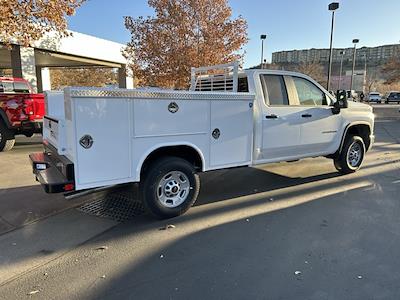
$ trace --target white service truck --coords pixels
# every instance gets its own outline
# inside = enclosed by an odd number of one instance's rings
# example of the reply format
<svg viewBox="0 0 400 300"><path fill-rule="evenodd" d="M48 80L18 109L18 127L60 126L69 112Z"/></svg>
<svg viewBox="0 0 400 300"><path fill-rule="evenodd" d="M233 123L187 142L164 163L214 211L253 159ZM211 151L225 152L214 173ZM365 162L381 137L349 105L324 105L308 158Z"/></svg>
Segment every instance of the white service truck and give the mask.
<svg viewBox="0 0 400 300"><path fill-rule="evenodd" d="M343 173L351 173L360 168L366 152L373 144L374 117L371 106L346 100L346 91L338 92L339 99L335 98L314 80L302 74L284 71L259 69L239 71L237 63L218 66L192 69L191 87L189 91L173 91L158 89L135 89L67 88L62 92L49 92L46 97L47 113L44 119L43 141L45 152L30 154L36 178L48 193L80 191L119 184L139 182L141 194L145 205L152 214L160 218L175 217L187 211L197 199L200 186L198 172L243 166L250 166L313 157L324 156L332 159L336 168Z"/></svg>

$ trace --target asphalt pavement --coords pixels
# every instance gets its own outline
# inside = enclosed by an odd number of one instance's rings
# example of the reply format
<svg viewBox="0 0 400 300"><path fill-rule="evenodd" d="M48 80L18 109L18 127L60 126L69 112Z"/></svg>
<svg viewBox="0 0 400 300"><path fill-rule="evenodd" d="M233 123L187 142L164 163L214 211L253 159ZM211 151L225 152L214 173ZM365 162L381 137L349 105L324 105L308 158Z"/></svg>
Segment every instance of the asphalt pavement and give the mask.
<svg viewBox="0 0 400 300"><path fill-rule="evenodd" d="M47 215L44 220L26 224L22 228L0 235L0 299L36 298L41 299L306 299L400 299L400 262L398 256L400 245L400 119L395 115L385 118L379 110L375 133L377 140L372 151L368 153L362 169L355 174L339 176L330 160L322 158L308 159L297 162L274 164L260 167L218 171L203 174L201 192L196 205L184 216L166 221L156 221L143 214L123 223L84 214L71 208L55 215Z"/></svg>

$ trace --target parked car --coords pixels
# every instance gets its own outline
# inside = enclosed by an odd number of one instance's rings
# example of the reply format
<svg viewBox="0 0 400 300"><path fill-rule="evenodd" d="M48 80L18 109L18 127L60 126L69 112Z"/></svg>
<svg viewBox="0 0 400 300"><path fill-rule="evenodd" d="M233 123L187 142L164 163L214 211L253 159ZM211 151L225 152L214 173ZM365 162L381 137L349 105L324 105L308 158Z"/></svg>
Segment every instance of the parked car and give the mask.
<svg viewBox="0 0 400 300"><path fill-rule="evenodd" d="M11 150L15 142L15 135L21 134L29 137L36 133L40 133L42 129L42 122L45 112L44 95L33 93L31 87L27 81L20 78L0 77L0 152Z"/></svg>
<svg viewBox="0 0 400 300"><path fill-rule="evenodd" d="M346 100L346 91L339 92L336 99L318 83L306 75L287 71L258 69L238 71L236 63L230 74L227 70L230 65L192 69L191 91L139 90L84 88L68 88L61 92L49 93L46 98L49 110L44 119L43 140L45 151L30 154L34 175L48 193L75 192L118 184L139 182L141 195L147 209L156 217L167 218L178 216L188 210L196 200L200 186L199 172L243 166L250 166L283 161L291 161L309 157L324 156L332 159L337 170L344 174L355 172L360 168L366 153L373 143L374 116L371 106ZM215 75L201 75L208 71Z"/></svg>
<svg viewBox="0 0 400 300"><path fill-rule="evenodd" d="M388 93L387 93L384 98L385 103L387 104L391 102L398 102L396 103L400 104L400 92L398 91L392 91Z"/></svg>
<svg viewBox="0 0 400 300"><path fill-rule="evenodd" d="M368 95L367 101L369 102L382 103L382 97L380 93L378 92L370 92Z"/></svg>

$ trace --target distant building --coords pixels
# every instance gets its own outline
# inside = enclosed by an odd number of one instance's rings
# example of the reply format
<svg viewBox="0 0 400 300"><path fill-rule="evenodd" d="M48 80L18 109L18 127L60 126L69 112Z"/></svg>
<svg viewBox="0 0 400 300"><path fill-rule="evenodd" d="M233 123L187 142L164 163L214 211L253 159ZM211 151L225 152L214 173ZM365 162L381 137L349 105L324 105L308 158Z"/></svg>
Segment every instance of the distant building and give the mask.
<svg viewBox="0 0 400 300"><path fill-rule="evenodd" d="M279 64L288 64L315 63L313 62L324 64L329 62L329 49L314 49L295 50L274 52L272 55L272 63ZM377 65L386 62L396 56L400 56L400 44L394 44L392 45L386 45L375 47L365 47L357 48L356 57L356 62L363 63L367 60L368 65ZM353 60L353 47L349 48L337 48L333 49L332 60L333 63L340 63L342 56L341 52L344 51L343 60L345 64Z"/></svg>

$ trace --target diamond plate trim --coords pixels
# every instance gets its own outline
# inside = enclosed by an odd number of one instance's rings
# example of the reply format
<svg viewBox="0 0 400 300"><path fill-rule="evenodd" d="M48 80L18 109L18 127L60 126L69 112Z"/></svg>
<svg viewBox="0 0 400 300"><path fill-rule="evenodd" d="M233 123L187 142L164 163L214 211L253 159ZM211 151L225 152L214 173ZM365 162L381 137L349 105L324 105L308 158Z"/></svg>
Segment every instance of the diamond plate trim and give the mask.
<svg viewBox="0 0 400 300"><path fill-rule="evenodd" d="M122 98L148 99L185 100L226 100L245 101L254 100L254 94L244 93L236 93L226 92L222 93L212 92L201 92L179 91L147 91L143 90L109 89L88 89L66 88L64 93L69 93L70 97L83 98L97 98L101 97Z"/></svg>

